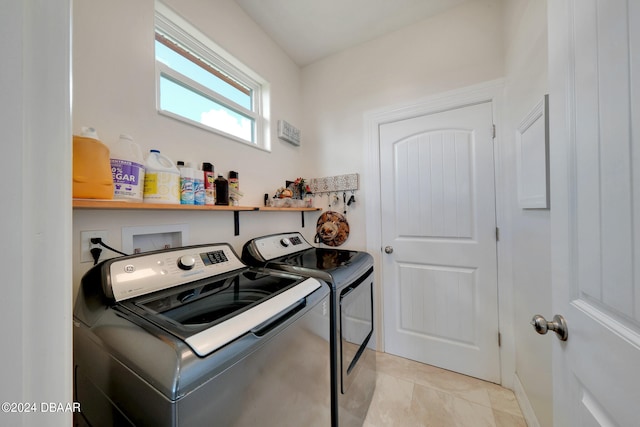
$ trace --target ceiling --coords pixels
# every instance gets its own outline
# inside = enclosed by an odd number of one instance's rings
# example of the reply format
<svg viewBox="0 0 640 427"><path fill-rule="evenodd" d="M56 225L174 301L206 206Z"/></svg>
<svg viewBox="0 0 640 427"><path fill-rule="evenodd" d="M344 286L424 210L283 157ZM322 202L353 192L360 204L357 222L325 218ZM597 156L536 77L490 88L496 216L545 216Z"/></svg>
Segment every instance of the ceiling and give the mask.
<svg viewBox="0 0 640 427"><path fill-rule="evenodd" d="M391 32L472 0L234 0L299 66L304 66L332 54Z"/></svg>

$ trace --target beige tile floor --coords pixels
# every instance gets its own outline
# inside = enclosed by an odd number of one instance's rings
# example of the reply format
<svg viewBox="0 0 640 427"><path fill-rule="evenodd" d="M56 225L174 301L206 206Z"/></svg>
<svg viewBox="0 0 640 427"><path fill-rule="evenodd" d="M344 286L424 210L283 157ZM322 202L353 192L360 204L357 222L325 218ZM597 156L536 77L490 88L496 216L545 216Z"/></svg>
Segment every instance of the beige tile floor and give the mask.
<svg viewBox="0 0 640 427"><path fill-rule="evenodd" d="M405 427L423 426L448 427L526 427L526 423L512 391L495 384L384 353L377 353L377 379L376 390L363 427L383 427L392 426Z"/></svg>

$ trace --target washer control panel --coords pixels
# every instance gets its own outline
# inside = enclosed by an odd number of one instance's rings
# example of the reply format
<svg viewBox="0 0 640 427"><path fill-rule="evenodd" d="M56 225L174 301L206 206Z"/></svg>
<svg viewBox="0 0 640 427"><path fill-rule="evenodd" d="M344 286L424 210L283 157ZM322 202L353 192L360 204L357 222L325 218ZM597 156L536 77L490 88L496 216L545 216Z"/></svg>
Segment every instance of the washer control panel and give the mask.
<svg viewBox="0 0 640 427"><path fill-rule="evenodd" d="M216 244L185 247L114 259L110 263L108 273L110 277L110 288L105 290L106 294L118 301L124 300L197 280L203 279L246 267L236 255L228 244Z"/></svg>

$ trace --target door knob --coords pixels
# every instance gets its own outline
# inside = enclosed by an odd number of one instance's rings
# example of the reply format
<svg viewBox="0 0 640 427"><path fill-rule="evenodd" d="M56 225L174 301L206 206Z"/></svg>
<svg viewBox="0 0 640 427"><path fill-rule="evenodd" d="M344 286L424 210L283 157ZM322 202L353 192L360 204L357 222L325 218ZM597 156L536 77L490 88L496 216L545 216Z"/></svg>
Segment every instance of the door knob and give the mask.
<svg viewBox="0 0 640 427"><path fill-rule="evenodd" d="M556 332L558 338L562 341L566 341L568 337L568 329L566 321L563 316L557 314L553 317L553 321L549 322L541 315L536 315L531 319L531 324L538 333L542 335L546 334L550 330Z"/></svg>
<svg viewBox="0 0 640 427"><path fill-rule="evenodd" d="M394 250L392 246L386 246L384 249L385 253L389 254L393 253Z"/></svg>

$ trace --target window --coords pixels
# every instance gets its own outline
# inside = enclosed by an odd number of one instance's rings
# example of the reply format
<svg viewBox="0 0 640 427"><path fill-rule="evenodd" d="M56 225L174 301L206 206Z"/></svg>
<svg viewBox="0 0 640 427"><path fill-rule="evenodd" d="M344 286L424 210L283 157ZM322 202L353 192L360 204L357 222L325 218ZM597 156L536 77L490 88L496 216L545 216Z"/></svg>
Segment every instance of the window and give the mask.
<svg viewBox="0 0 640 427"><path fill-rule="evenodd" d="M263 99L266 89L266 82L161 3L156 2L155 47L157 102L157 108L160 113L223 135L229 138L268 150L268 137L264 131L267 120L264 116Z"/></svg>

